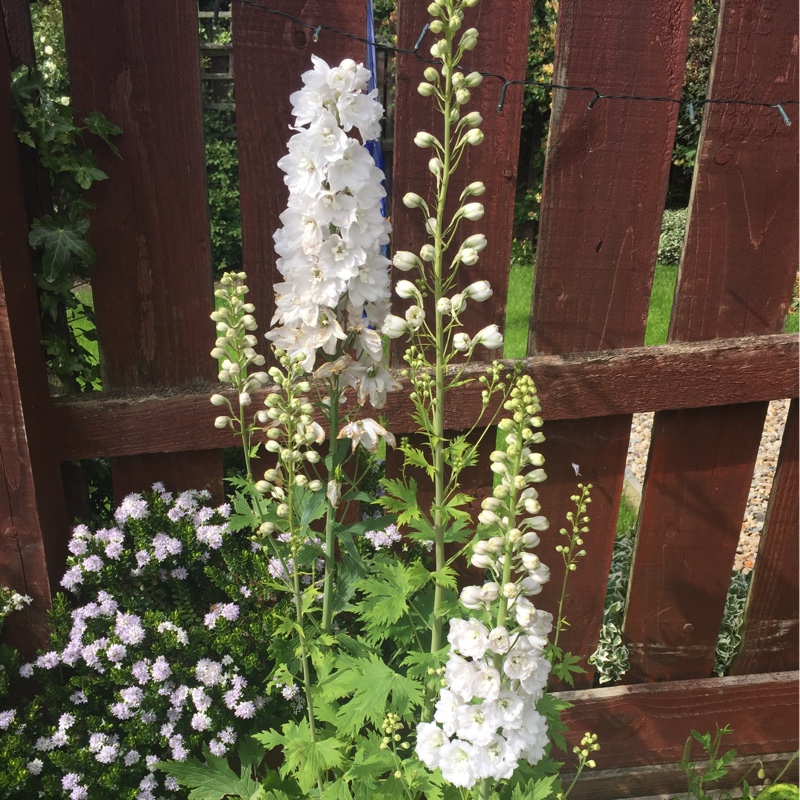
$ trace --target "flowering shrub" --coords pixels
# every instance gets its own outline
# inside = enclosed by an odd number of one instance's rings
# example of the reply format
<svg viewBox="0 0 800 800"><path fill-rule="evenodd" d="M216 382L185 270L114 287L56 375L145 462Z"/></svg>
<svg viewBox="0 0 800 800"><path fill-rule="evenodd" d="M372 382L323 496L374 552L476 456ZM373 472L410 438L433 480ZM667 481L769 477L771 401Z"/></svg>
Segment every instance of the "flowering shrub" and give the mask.
<svg viewBox="0 0 800 800"><path fill-rule="evenodd" d="M24 774L17 774L14 796L88 798L146 798L183 796L175 778L158 775L155 766L162 757L182 762L205 747L209 755L224 756L252 726L254 716L265 706L264 683L268 669L261 652L273 619L264 609L279 610L262 580L267 558L230 528L230 506L209 507L207 493L187 492L173 497L156 484L154 493L128 496L116 511L114 527L93 531L78 525L69 543L69 567L61 583L71 596L58 595L53 606L51 648L18 670L21 677L42 687L18 730L17 761L25 739L28 750ZM286 713L286 703L271 703L271 714ZM15 712L0 710L0 723Z"/></svg>

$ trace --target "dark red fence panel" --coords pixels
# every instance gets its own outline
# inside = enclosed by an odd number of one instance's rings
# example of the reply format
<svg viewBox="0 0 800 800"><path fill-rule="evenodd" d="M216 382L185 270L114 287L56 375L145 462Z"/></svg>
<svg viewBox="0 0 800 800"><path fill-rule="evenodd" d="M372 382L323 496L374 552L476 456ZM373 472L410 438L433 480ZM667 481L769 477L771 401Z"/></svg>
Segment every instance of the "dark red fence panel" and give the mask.
<svg viewBox="0 0 800 800"><path fill-rule="evenodd" d="M96 155L109 180L93 187L90 198L97 204L88 238L98 254L92 280L104 383L106 390L185 385L215 376L215 365L209 355L215 335L208 317L213 307L201 111L196 6L175 0L153 3L125 0L111 4L98 0L66 0L63 5L74 104L79 114L98 109L124 130L118 141L121 158L98 146ZM202 485L220 492L221 460L218 452L197 452L166 462L153 455L118 460L113 467L116 494L142 489L158 478L177 490Z"/></svg>
<svg viewBox="0 0 800 800"><path fill-rule="evenodd" d="M599 100L588 110L593 92L554 91L545 173L528 353L567 353L636 346L642 343L678 110L674 104ZM590 534L586 537L587 556L580 563L569 593L565 614L573 626L566 631L564 646L584 658L593 652L598 640L631 423L628 415L593 420L548 424L545 429L548 481L541 486L542 503L552 524L542 559L552 568L555 585L560 585L564 568L553 548L562 541L555 531L563 525L577 481L594 484ZM560 3L554 81L561 85L594 86L599 93L678 97L681 89L692 4L686 0L630 4L626 2L596 3L585 0L569 0ZM551 590L543 600L551 611L559 593ZM581 685L591 685L591 672L580 679Z"/></svg>
<svg viewBox="0 0 800 800"><path fill-rule="evenodd" d="M625 626L631 649L631 681L702 677L709 676L767 404L752 404L707 411L668 412L656 416ZM778 332L782 329L797 265L797 136L776 110L750 105L706 105L688 228L670 334L674 342ZM799 8L795 2L750 2L731 0L723 4L709 97L779 100L797 95L796 46Z"/></svg>

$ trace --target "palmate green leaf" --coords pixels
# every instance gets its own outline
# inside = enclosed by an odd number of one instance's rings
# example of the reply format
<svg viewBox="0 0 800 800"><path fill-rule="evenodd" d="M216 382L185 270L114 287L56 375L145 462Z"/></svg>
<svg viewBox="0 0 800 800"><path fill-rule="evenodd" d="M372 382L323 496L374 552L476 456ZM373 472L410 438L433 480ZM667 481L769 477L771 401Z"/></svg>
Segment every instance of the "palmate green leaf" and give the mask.
<svg viewBox="0 0 800 800"><path fill-rule="evenodd" d="M353 800L353 796L351 792L348 784L343 778L339 778L324 789L320 796L320 800Z"/></svg>
<svg viewBox="0 0 800 800"><path fill-rule="evenodd" d="M430 572L417 560L408 565L395 561L376 564L376 571L357 582L356 588L364 595L364 600L356 604L357 610L368 628L382 628L386 636L390 635L389 627L408 612L408 598L424 586L430 579Z"/></svg>
<svg viewBox="0 0 800 800"><path fill-rule="evenodd" d="M350 700L342 705L337 715L337 724L342 732L352 735L358 732L368 721L378 727L389 709L403 717L422 704L424 698L421 684L394 671L375 654L370 654L369 659L357 659L341 655L337 660L337 672L328 686L328 691L339 697L352 696Z"/></svg>
<svg viewBox="0 0 800 800"><path fill-rule="evenodd" d="M282 728L282 734L272 729L255 735L255 738L269 749L281 747L283 751L284 762L280 772L284 777L290 774L294 775L302 791L307 793L314 786L321 775L329 770L340 768L343 762L343 756L340 750L343 746L342 742L334 737L313 741L307 719L303 719L300 723L288 722Z"/></svg>
<svg viewBox="0 0 800 800"><path fill-rule="evenodd" d="M243 766L243 773L240 777L229 766L226 758L214 756L205 745L203 751L205 764L195 758L191 758L184 762L159 762L156 766L169 775L173 776L182 786L192 789L188 796L190 800L222 800L227 797L242 798L248 800L259 791L259 783L253 780L249 774L252 760L248 766ZM254 758L252 747L246 747L247 758Z"/></svg>
<svg viewBox="0 0 800 800"><path fill-rule="evenodd" d="M406 463L417 468L425 470L431 480L434 478L436 470L433 464L428 461L421 449L409 445L408 440L403 440L402 444L397 448L405 455Z"/></svg>
<svg viewBox="0 0 800 800"><path fill-rule="evenodd" d="M384 478L380 481L387 493L376 500L389 513L397 514L397 524L401 526L419 519L421 514L417 502L417 483L413 478L409 480L407 485L402 479L395 479Z"/></svg>
<svg viewBox="0 0 800 800"><path fill-rule="evenodd" d="M550 775L540 779L531 779L525 784L517 784L514 788L512 795L512 800L545 800L555 795L554 785L558 779L558 775Z"/></svg>
<svg viewBox="0 0 800 800"><path fill-rule="evenodd" d="M62 222L58 223L49 216L45 216L36 220L29 234L29 242L32 247L44 250L42 260L43 276L46 281L52 283L68 267L72 256L76 256L85 264L91 266L95 261L95 252L84 238L89 226L89 219L84 219L73 222Z"/></svg>
<svg viewBox="0 0 800 800"><path fill-rule="evenodd" d="M407 667L407 672L408 676L416 679L423 680L427 677L429 668L435 670L444 665L449 651L449 645L439 650L433 654L427 651L412 651L408 652L402 662L403 666Z"/></svg>

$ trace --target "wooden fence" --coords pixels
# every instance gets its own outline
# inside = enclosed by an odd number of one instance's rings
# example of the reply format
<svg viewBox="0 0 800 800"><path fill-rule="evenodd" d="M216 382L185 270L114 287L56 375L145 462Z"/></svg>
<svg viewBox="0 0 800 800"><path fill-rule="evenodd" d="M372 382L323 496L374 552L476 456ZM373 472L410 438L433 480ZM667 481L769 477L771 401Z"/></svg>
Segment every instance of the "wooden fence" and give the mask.
<svg viewBox="0 0 800 800"><path fill-rule="evenodd" d="M567 721L572 731L599 733L601 771L582 786L580 797L618 797L677 788L674 768L689 730L732 726L731 744L744 754L782 754L797 748L798 586L797 399L792 402L749 599L743 646L729 678L710 679L714 649L768 400L797 396L798 338L781 333L797 268L797 105L785 106L793 125L787 128L777 109L730 104L706 105L687 232L668 345L643 348L645 323L679 106L672 103L604 99L587 108L592 93L555 90L545 173L528 355L523 364L539 385L547 428L548 479L541 498L550 520L562 520L575 487L574 463L595 487L591 535L568 601L568 648L585 658L597 645L633 412L656 411L624 627L632 665L624 686L593 690L591 671L581 680ZM99 258L92 280L103 369L103 394L50 400L42 355L27 230L35 184L12 131L8 70L31 60L30 27L25 0L0 0L0 464L0 582L31 594L37 602L15 639L27 650L45 640L43 610L63 568L74 499L61 467L74 459L112 457L115 492L120 496L162 479L171 489L207 487L219 494L227 435L212 426L212 277L205 189L196 7L180 0L63 0L74 107L80 112L98 109L123 128L120 158L97 152L109 180L94 187L90 238ZM292 92L314 53L330 61L364 58L363 44L323 31L314 43L311 30L237 0L232 8L244 261L262 332L272 315L275 272L272 235L287 197L276 162L285 150ZM692 8L691 0L561 0L554 82L595 87L604 94L680 96ZM722 0L709 97L780 101L797 96L797 0ZM475 228L491 235L480 273L494 287L493 301L469 307L468 329L504 319L522 101L522 87L510 85L502 112L497 110L501 84L489 78L474 93L488 143L471 151L463 173L487 184L486 217ZM517 78L525 74L531 0L484 1L467 20L482 32L470 67ZM425 64L411 54L397 60L395 191L424 191L430 176L411 141L415 131L432 127L431 106L415 92ZM263 0L263 5L346 31L365 31L364 1L306 2ZM427 0L399 0L399 47L413 48L425 23ZM447 410L449 428L462 430L477 414L480 389L469 384ZM419 227L395 204L393 245L404 250L420 245ZM394 433L413 432L408 398L398 391L386 409ZM489 490L491 474L485 465L470 472L465 489L479 498ZM542 556L558 582L559 557L544 543Z"/></svg>

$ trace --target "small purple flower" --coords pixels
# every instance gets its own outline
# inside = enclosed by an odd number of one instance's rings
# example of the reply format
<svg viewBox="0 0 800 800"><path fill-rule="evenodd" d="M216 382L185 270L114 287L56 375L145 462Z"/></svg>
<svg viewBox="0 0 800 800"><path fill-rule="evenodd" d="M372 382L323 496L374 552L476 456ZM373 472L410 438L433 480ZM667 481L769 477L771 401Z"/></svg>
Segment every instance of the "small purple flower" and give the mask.
<svg viewBox="0 0 800 800"><path fill-rule="evenodd" d="M160 533L155 536L153 540L153 549L155 559L160 562L164 560L169 556L179 554L182 550L182 543L176 538Z"/></svg>
<svg viewBox="0 0 800 800"><path fill-rule="evenodd" d="M122 525L129 519L142 519L147 516L148 510L147 502L140 494L131 494L126 497L118 508L115 513L115 519L118 524Z"/></svg>
<svg viewBox="0 0 800 800"><path fill-rule="evenodd" d="M378 550L390 547L395 543L401 540L401 536L395 524L390 524L384 531L369 531L365 532L364 536L372 545L374 549Z"/></svg>
<svg viewBox="0 0 800 800"><path fill-rule="evenodd" d="M69 697L73 705L79 705L88 703L88 698L84 692L79 690Z"/></svg>
<svg viewBox="0 0 800 800"><path fill-rule="evenodd" d="M173 569L170 573L171 577L177 580L186 580L188 576L188 570L183 567L178 567Z"/></svg>
<svg viewBox="0 0 800 800"><path fill-rule="evenodd" d="M34 665L31 663L26 663L20 667L19 672L20 677L25 678L30 678L33 673L33 669Z"/></svg>
<svg viewBox="0 0 800 800"><path fill-rule="evenodd" d="M116 560L120 558L124 551L123 545L118 542L110 542L105 549L106 556L111 559Z"/></svg>
<svg viewBox="0 0 800 800"><path fill-rule="evenodd" d="M133 614L129 614L117 613L115 632L122 642L126 644L133 645L141 643L145 637L145 632L141 624L141 618Z"/></svg>
<svg viewBox="0 0 800 800"><path fill-rule="evenodd" d="M81 778L81 776L75 773L68 773L62 777L62 788L66 791L70 791L78 786Z"/></svg>
<svg viewBox="0 0 800 800"><path fill-rule="evenodd" d="M237 734L232 727L229 726L224 729L218 733L218 738L224 743L229 746L235 744L237 738Z"/></svg>
<svg viewBox="0 0 800 800"><path fill-rule="evenodd" d="M211 719L203 712L199 712L192 715L191 724L194 730L201 731L208 730L211 725Z"/></svg>
<svg viewBox="0 0 800 800"><path fill-rule="evenodd" d="M113 663L118 663L124 659L127 653L127 649L124 645L118 644L111 644L106 651L106 655L109 661Z"/></svg>
<svg viewBox="0 0 800 800"><path fill-rule="evenodd" d="M0 729L5 731L9 727L14 720L17 712L13 709L0 712Z"/></svg>
<svg viewBox="0 0 800 800"><path fill-rule="evenodd" d="M209 743L209 749L212 754L216 756L221 757L225 755L227 751L227 747L216 739L212 739Z"/></svg>
<svg viewBox="0 0 800 800"><path fill-rule="evenodd" d="M144 684L148 682L150 677L149 667L147 661L143 660L139 660L133 664L131 669L133 676L139 684Z"/></svg>
<svg viewBox="0 0 800 800"><path fill-rule="evenodd" d="M195 668L195 677L199 682L208 687L212 687L221 684L225 678L224 673L221 663L208 659L200 659Z"/></svg>
<svg viewBox="0 0 800 800"><path fill-rule="evenodd" d="M125 720L130 719L133 715L133 710L130 706L123 702L119 702L112 705L110 708L112 715L121 720Z"/></svg>
<svg viewBox="0 0 800 800"><path fill-rule="evenodd" d="M83 571L81 567L77 565L73 566L65 573L60 582L61 586L70 591L75 591L76 587L83 582Z"/></svg>
<svg viewBox="0 0 800 800"><path fill-rule="evenodd" d="M120 695L126 704L132 707L139 707L144 696L142 689L137 686L133 686L125 688L120 691Z"/></svg>
<svg viewBox="0 0 800 800"><path fill-rule="evenodd" d="M152 667L152 676L154 681L159 682L165 681L173 673L166 659L162 656L158 656Z"/></svg>
<svg viewBox="0 0 800 800"><path fill-rule="evenodd" d="M52 669L59 665L60 660L58 652L54 651L50 651L38 657L35 663L37 667L45 669ZM23 674L21 670L19 674Z"/></svg>
<svg viewBox="0 0 800 800"><path fill-rule="evenodd" d="M98 555L91 555L84 560L83 565L83 569L87 572L98 572L102 569L104 562Z"/></svg>
<svg viewBox="0 0 800 800"><path fill-rule="evenodd" d="M217 514L224 518L229 518L231 514L232 510L230 504L226 503L219 506L216 510Z"/></svg>
<svg viewBox="0 0 800 800"><path fill-rule="evenodd" d="M254 703L250 701L246 701L237 705L234 712L237 717L244 719L249 719L254 716L256 711Z"/></svg>
<svg viewBox="0 0 800 800"><path fill-rule="evenodd" d="M68 548L71 553L76 556L84 555L87 551L87 542L82 538L73 537L68 544Z"/></svg>
<svg viewBox="0 0 800 800"><path fill-rule="evenodd" d="M135 555L138 567L141 568L150 562L151 558L150 554L146 550L137 551Z"/></svg>
<svg viewBox="0 0 800 800"><path fill-rule="evenodd" d="M136 763L140 760L140 754L135 750L131 750L124 756L123 762L126 767L130 767Z"/></svg>

